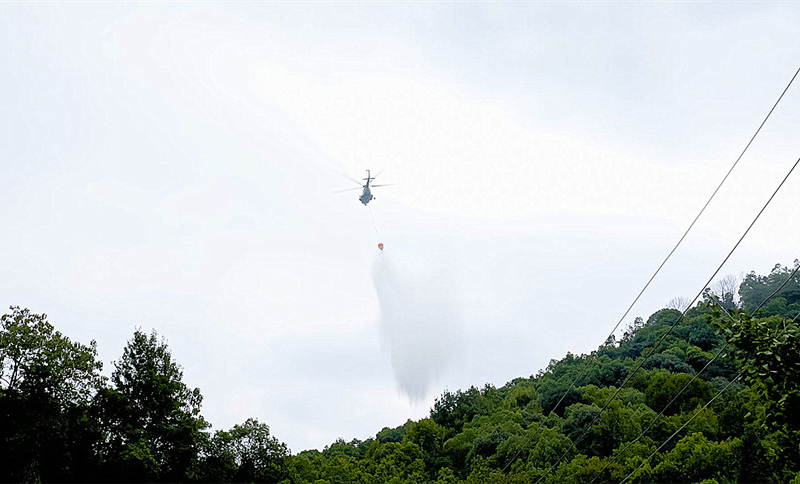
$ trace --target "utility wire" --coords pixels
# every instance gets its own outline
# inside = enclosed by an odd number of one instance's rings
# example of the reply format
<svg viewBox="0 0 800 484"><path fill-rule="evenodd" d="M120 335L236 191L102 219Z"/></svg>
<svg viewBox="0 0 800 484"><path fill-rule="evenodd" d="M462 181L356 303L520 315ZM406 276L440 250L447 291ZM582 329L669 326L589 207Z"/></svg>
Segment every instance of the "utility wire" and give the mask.
<svg viewBox="0 0 800 484"><path fill-rule="evenodd" d="M798 159L758 213L751 223L709 279L681 315L662 336L644 359L639 362L626 378L621 385L612 396L595 416L581 435L562 455L548 470L540 479L536 481L537 484L549 474L577 444L582 440L589 428L591 428L600 416L634 375L650 358L657 350L661 344L672 331L684 318L686 313L709 285L713 279L729 259L738 247L779 191L794 170L800 162L800 157Z"/></svg>
<svg viewBox="0 0 800 484"><path fill-rule="evenodd" d="M644 463L649 461L654 455L676 435L700 414L717 398L723 393L735 382L743 375L740 373L733 379L698 411L677 430L648 457L647 459L643 460L641 464L623 479L620 483L621 484L631 478L633 474L641 468Z"/></svg>
<svg viewBox="0 0 800 484"><path fill-rule="evenodd" d="M719 191L757 136L781 100L800 72L800 68L797 70L749 141L719 184L678 241L647 282L612 330L606 340L610 339L657 275L678 248ZM551 415L559 406L578 380L584 376L588 365L585 365L584 369L574 381L569 389L550 412Z"/></svg>
<svg viewBox="0 0 800 484"><path fill-rule="evenodd" d="M595 482L600 475L621 456L623 455L625 451L638 441L654 426L656 422L670 406L698 377L705 370L719 357L728 346L727 342L725 345L721 347L710 361L678 392L656 416L651 422L649 426L634 439L631 441L610 460L606 464L595 476L590 482L590 484ZM731 315L725 310L726 314L733 319Z"/></svg>
<svg viewBox="0 0 800 484"><path fill-rule="evenodd" d="M691 380L684 385L681 389L666 405L656 416L647 428L642 431L637 437L630 442L611 459L606 464L595 476L590 483L594 483L599 476L629 448L641 438L654 426L656 422L678 397L726 350L731 345L726 342L716 353L712 359L698 372L694 376ZM753 315L757 314L759 310L791 281L800 269L800 265L799 264L784 282L753 311ZM734 323L740 321L738 318L734 318L715 296L712 293L712 297L717 300L719 306Z"/></svg>
<svg viewBox="0 0 800 484"><path fill-rule="evenodd" d="M800 72L800 67L799 67L751 138L724 177L678 241L658 267L638 294L609 334L605 341L610 339L649 286L683 241L714 198L746 152L790 87ZM571 383L570 387L562 396L558 401L555 407L548 412L547 419L556 411L570 391L575 388L577 381L583 377L588 369L589 365L587 360L582 371ZM502 470L503 473L517 458L523 449L521 448Z"/></svg>
<svg viewBox="0 0 800 484"><path fill-rule="evenodd" d="M633 476L637 471L657 453L673 438L682 430L704 410L717 398L723 393L737 380L742 377L744 370L740 370L736 377L732 380L724 387L708 402L678 429L659 446L653 453L640 463L640 465L625 477L619 484L623 484ZM794 323L800 316L799 312L791 322ZM782 337L785 332L785 327L784 329L778 337Z"/></svg>

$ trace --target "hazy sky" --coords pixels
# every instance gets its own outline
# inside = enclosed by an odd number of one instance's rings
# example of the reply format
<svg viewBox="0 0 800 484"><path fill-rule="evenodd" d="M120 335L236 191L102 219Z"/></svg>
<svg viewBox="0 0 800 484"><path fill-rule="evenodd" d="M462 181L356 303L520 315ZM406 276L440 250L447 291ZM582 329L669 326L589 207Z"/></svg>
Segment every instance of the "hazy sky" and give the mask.
<svg viewBox="0 0 800 484"><path fill-rule="evenodd" d="M800 64L800 7L787 3L613 3L345 3L140 3L0 4L0 177L0 303L47 313L60 331L84 343L95 338L108 372L135 328L159 330L185 369L184 380L204 393L203 413L217 430L256 416L295 451L328 444L338 437L365 439L384 427L423 417L440 392L535 374L551 359L599 345L722 178ZM694 297L800 154L800 86L793 87L703 218L625 322L653 312L675 296ZM799 257L800 175L795 173L720 275L763 272ZM331 193L353 185L342 174L362 179L367 168L395 186L378 188L368 209L357 202L359 192Z"/></svg>

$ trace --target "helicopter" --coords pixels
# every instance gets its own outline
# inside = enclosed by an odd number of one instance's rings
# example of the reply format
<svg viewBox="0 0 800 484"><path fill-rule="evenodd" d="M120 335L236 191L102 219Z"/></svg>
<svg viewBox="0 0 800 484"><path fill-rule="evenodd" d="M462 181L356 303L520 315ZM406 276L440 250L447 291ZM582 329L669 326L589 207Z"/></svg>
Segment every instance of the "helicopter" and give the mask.
<svg viewBox="0 0 800 484"><path fill-rule="evenodd" d="M392 184L370 185L370 182L375 179L378 175L373 178L370 174L370 170L366 170L367 172L367 177L363 179L366 183L362 185L360 182L350 177L345 175L346 177L359 185L359 187L363 189L362 193L359 197L359 201L364 205L367 206L368 203L375 198L372 194L371 189L372 188L391 185ZM349 188L351 189L340 190L333 193L339 193L359 189L357 188Z"/></svg>

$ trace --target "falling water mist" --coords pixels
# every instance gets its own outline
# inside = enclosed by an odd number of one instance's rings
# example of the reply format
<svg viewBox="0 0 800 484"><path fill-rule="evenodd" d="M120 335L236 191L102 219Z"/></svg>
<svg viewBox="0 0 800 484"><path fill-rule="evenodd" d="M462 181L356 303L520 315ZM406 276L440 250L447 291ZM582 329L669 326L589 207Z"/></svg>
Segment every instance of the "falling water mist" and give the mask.
<svg viewBox="0 0 800 484"><path fill-rule="evenodd" d="M390 359L399 389L413 401L419 401L425 398L431 385L435 382L442 372L457 356L463 331L462 316L452 273L440 259L435 263L419 268L397 262L390 253L383 252L376 261L373 270L374 282L380 306L379 330L383 349Z"/></svg>

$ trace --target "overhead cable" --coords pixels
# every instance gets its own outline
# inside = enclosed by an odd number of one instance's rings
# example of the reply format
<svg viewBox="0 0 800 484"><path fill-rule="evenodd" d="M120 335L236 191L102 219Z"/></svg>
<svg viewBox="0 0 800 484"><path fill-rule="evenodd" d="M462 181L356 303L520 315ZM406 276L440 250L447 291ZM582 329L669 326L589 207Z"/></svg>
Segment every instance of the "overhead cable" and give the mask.
<svg viewBox="0 0 800 484"><path fill-rule="evenodd" d="M766 116L735 161L678 241L658 267L616 324L605 341L610 339L649 286L683 241L714 198L744 155L784 96L800 72L800 68L798 68ZM548 416L556 411L570 390L574 388L577 381L584 376L589 364L586 364L583 370L573 381L570 387L559 400L556 405L548 414Z"/></svg>
<svg viewBox="0 0 800 484"><path fill-rule="evenodd" d="M734 379L733 379L714 396L707 403L679 428L662 443L658 448L639 464L639 466L626 476L619 484L622 484L628 480L647 462L657 453L673 438L682 430L704 410L717 398L723 393L736 381L743 376L743 370L741 370ZM800 313L792 320L792 324L800 318ZM782 336L785 332L785 329L784 329L778 337Z"/></svg>
<svg viewBox="0 0 800 484"><path fill-rule="evenodd" d="M636 438L631 441L611 459L607 463L595 476L590 483L594 483L596 479L632 445L645 435L655 424L656 422L678 397L716 360L730 345L727 341L716 353L711 360L707 362L701 370L695 374L691 380L684 385L681 389L663 408L650 423L648 427L641 432ZM760 309L789 283L800 270L800 264L798 264L793 271L784 282L753 311L751 315L756 315ZM734 318L715 296L711 296L716 299L719 306L734 323L740 320Z"/></svg>
<svg viewBox="0 0 800 484"><path fill-rule="evenodd" d="M794 74L772 107L733 164L716 188L675 245L667 255L626 310L609 334L605 341L608 341L614 334L624 320L658 274L678 248L719 191L755 139L794 81L800 72L800 66ZM576 384L585 374L588 369L589 365L587 361L578 376L573 379L569 387L548 414L548 418L557 410L569 392L574 389ZM522 447L509 462L503 468L503 472L514 462L521 452Z"/></svg>
<svg viewBox="0 0 800 484"><path fill-rule="evenodd" d="M586 434L587 430L592 427L600 416L635 374L650 358L657 351L661 344L672 331L684 318L686 313L702 294L735 251L777 194L800 162L800 157L798 159L761 209L745 231L700 291L693 299L681 315L662 336L644 359L640 361L630 373L612 396L594 417L588 426L581 435L562 455L537 482L537 484L549 474L564 458Z"/></svg>

